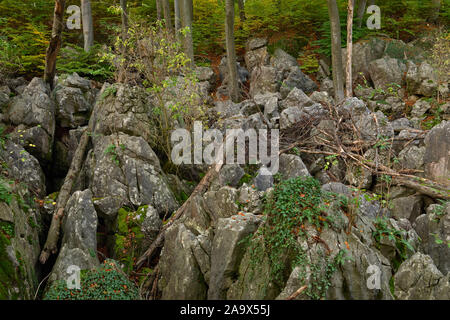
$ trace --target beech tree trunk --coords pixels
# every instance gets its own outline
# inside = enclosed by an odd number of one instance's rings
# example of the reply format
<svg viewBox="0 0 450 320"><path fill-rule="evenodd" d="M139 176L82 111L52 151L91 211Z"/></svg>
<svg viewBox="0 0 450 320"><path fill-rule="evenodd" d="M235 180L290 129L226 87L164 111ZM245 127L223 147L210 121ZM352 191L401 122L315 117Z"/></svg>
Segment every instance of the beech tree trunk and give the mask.
<svg viewBox="0 0 450 320"><path fill-rule="evenodd" d="M238 0L238 4L240 17L241 22L244 22L246 19L245 11L245 7L244 0Z"/></svg>
<svg viewBox="0 0 450 320"><path fill-rule="evenodd" d="M180 9L180 0L174 0L174 9L175 27L175 32L178 33L178 32L181 28Z"/></svg>
<svg viewBox="0 0 450 320"><path fill-rule="evenodd" d="M225 9L226 16L225 21L226 41L226 45L228 68L228 89L230 98L234 102L238 102L239 98L239 87L237 73L236 55L234 33L234 0L226 0Z"/></svg>
<svg viewBox="0 0 450 320"><path fill-rule="evenodd" d="M358 7L357 15L358 27L361 28L362 26L363 21L366 9L367 1L368 0L359 0Z"/></svg>
<svg viewBox="0 0 450 320"><path fill-rule="evenodd" d="M171 20L171 12L170 7L169 0L162 0L164 17L166 26L169 30L172 30L173 28Z"/></svg>
<svg viewBox="0 0 450 320"><path fill-rule="evenodd" d="M64 27L64 21L63 21L65 6L65 0L55 0L54 17L53 19L52 34L50 42L46 52L45 68L44 75L44 81L49 84L53 90L53 83L56 71L56 61L61 45L61 37L62 31Z"/></svg>
<svg viewBox="0 0 450 320"><path fill-rule="evenodd" d="M127 4L127 0L120 0L120 4L122 9L122 38L125 43L125 39L126 41L128 30L128 19Z"/></svg>
<svg viewBox="0 0 450 320"><path fill-rule="evenodd" d="M341 35L339 13L337 4L336 0L327 0L331 27L332 63L332 71L335 96L336 103L338 103L344 99L344 86L343 82L344 76L342 60Z"/></svg>
<svg viewBox="0 0 450 320"><path fill-rule="evenodd" d="M83 27L84 45L84 49L87 53L93 45L94 43L93 19L92 14L91 4L90 0L81 0L82 23Z"/></svg>
<svg viewBox="0 0 450 320"><path fill-rule="evenodd" d="M191 61L189 66L194 67L194 57L193 42L192 31L193 9L193 0L180 0L180 9L182 28L189 27L190 31L186 33L186 35L183 40L185 53Z"/></svg>
<svg viewBox="0 0 450 320"><path fill-rule="evenodd" d="M161 0L156 0L156 4L157 16L157 20L161 20L162 15L161 14L161 9L162 5Z"/></svg>
<svg viewBox="0 0 450 320"><path fill-rule="evenodd" d="M354 0L348 0L348 4L347 25L347 50L346 79L346 88L345 95L347 98L352 96L352 83L353 85L352 76L352 48L353 20L354 4Z"/></svg>

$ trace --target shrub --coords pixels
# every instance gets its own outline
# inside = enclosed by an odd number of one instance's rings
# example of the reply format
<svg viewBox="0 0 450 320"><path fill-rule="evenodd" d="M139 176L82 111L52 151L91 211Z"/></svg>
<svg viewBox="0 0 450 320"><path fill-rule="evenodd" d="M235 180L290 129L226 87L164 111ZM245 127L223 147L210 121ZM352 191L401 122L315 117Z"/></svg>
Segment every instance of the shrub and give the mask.
<svg viewBox="0 0 450 320"><path fill-rule="evenodd" d="M127 277L121 270L115 261L107 259L97 270L81 271L81 287L79 290L75 289L68 289L65 280L57 280L44 295L44 300L138 300L140 299L137 287Z"/></svg>

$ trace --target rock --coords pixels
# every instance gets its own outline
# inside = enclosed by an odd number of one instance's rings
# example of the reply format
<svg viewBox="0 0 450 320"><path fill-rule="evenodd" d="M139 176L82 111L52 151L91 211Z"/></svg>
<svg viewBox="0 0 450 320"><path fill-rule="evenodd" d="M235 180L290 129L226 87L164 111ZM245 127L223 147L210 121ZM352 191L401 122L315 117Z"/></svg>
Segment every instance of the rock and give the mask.
<svg viewBox="0 0 450 320"><path fill-rule="evenodd" d="M89 165L89 185L95 197L100 199L94 203L99 214L112 218L116 216L117 210L125 205L132 206L152 205L161 216L172 213L178 206L173 194L167 185L166 178L160 167L159 160L146 141L141 137L130 136L120 133L112 136L101 136L94 139L94 148Z"/></svg>
<svg viewBox="0 0 450 320"><path fill-rule="evenodd" d="M69 75L62 76L58 78L58 83L62 85L67 87L78 88L85 92L91 89L91 82L89 79L80 77L77 73L74 72L73 74Z"/></svg>
<svg viewBox="0 0 450 320"><path fill-rule="evenodd" d="M333 98L325 91L316 91L311 94L310 98L313 102L323 104L321 105L327 106L333 104Z"/></svg>
<svg viewBox="0 0 450 320"><path fill-rule="evenodd" d="M88 189L84 191L76 191L70 198L66 206L66 213L64 216L62 224L62 246L49 279L49 283L59 280L66 280L68 275L67 270L69 266L73 265L78 267L82 270L90 270L100 265L97 256L97 214L92 201L92 192Z"/></svg>
<svg viewBox="0 0 450 320"><path fill-rule="evenodd" d="M399 153L398 158L399 163L394 166L399 168L406 169L414 169L419 170L423 168L424 161L424 157L426 149L425 147L418 147L413 145L409 145Z"/></svg>
<svg viewBox="0 0 450 320"><path fill-rule="evenodd" d="M415 103L411 112L411 115L415 117L422 117L431 107L430 103L423 99L420 99Z"/></svg>
<svg viewBox="0 0 450 320"><path fill-rule="evenodd" d="M369 41L359 41L353 45L352 54L352 79L358 79L358 77L363 77L368 80L370 79L369 65L373 61L382 58L386 45L385 39L374 38ZM346 49L342 49L345 54L342 55L343 60L344 72L346 72L346 62L347 60Z"/></svg>
<svg viewBox="0 0 450 320"><path fill-rule="evenodd" d="M421 214L423 204L423 200L421 196L417 196L413 195L414 196L402 197L392 200L393 209L392 207L392 214L394 218L398 219L403 218L407 219L412 222Z"/></svg>
<svg viewBox="0 0 450 320"><path fill-rule="evenodd" d="M399 132L403 130L410 129L412 128L410 121L406 118L400 118L391 122L391 125L394 131L395 132Z"/></svg>
<svg viewBox="0 0 450 320"><path fill-rule="evenodd" d="M359 120L355 124L356 128L360 131L361 136L363 139L370 140L374 141L380 137L389 138L394 136L394 131L386 116L382 112L378 111L378 112L361 116Z"/></svg>
<svg viewBox="0 0 450 320"><path fill-rule="evenodd" d="M263 174L262 175L261 168L258 172L257 176L255 178L255 185L257 190L261 191L265 191L272 187L273 187L274 183L273 175Z"/></svg>
<svg viewBox="0 0 450 320"><path fill-rule="evenodd" d="M239 265L244 254L246 246L242 241L245 237L255 232L261 221L261 219L249 213L245 213L242 215L236 215L229 218L219 219L216 231L212 245L211 258L211 269L208 294L208 300L226 299L226 292L232 283L238 272Z"/></svg>
<svg viewBox="0 0 450 320"><path fill-rule="evenodd" d="M442 273L438 270L429 256L421 253L416 253L409 259L402 263L394 277L394 293L397 299L402 300L432 300L439 299L446 300L450 299L450 274L444 277Z"/></svg>
<svg viewBox="0 0 450 320"><path fill-rule="evenodd" d="M369 189L372 184L372 172L364 167L352 165L351 164L347 166L347 169L345 177L345 178L348 182L351 185L365 189Z"/></svg>
<svg viewBox="0 0 450 320"><path fill-rule="evenodd" d="M233 187L238 187L240 180L244 175L245 173L243 169L238 165L231 165L225 164L220 171L219 176L219 181L222 186L226 186L227 185Z"/></svg>
<svg viewBox="0 0 450 320"><path fill-rule="evenodd" d="M198 67L198 65L195 69L196 75L197 75L197 79L201 82L206 81L210 84L213 85L216 83L216 76L213 69L209 67Z"/></svg>
<svg viewBox="0 0 450 320"><path fill-rule="evenodd" d="M399 60L391 58L383 58L372 61L369 65L369 70L370 76L374 84L376 89L382 89L386 90L390 86L394 84L403 85L403 75L406 70L406 66Z"/></svg>
<svg viewBox="0 0 450 320"><path fill-rule="evenodd" d="M262 196L264 192L261 192L250 186L245 183L239 189L239 196L238 200L243 211L253 213L258 213L262 212Z"/></svg>
<svg viewBox="0 0 450 320"><path fill-rule="evenodd" d="M370 111L367 107L363 101L357 98L353 97L354 98L347 98L342 105L342 109L347 111L347 112L353 116L358 117L356 116L369 115Z"/></svg>
<svg viewBox="0 0 450 320"><path fill-rule="evenodd" d="M292 66L293 67L298 67L298 63L296 59L287 53L283 50L279 48L277 48L271 58L270 64L276 69L279 78L282 80L286 79L291 71Z"/></svg>
<svg viewBox="0 0 450 320"><path fill-rule="evenodd" d="M48 134L41 126L36 126L29 128L22 124L17 126L13 132L12 132L10 137L13 142L24 147L25 151L26 150L40 161L43 166L50 164L52 161L53 150L51 137Z"/></svg>
<svg viewBox="0 0 450 320"><path fill-rule="evenodd" d="M9 140L6 140L4 147L0 151L0 158L7 164L10 177L22 182L26 184L30 190L38 196L42 198L46 195L46 188L45 177L37 159L35 158L20 146L15 144Z"/></svg>
<svg viewBox="0 0 450 320"><path fill-rule="evenodd" d="M279 161L279 171L282 175L283 179L289 179L299 177L311 177L311 176L301 158L298 156L290 154L281 154Z"/></svg>
<svg viewBox="0 0 450 320"><path fill-rule="evenodd" d="M237 213L239 209L236 202L237 202L238 194L236 189L226 186L225 186L216 191L207 191L204 195L205 208L209 214L213 223L217 222L219 218L227 218Z"/></svg>
<svg viewBox="0 0 450 320"><path fill-rule="evenodd" d="M181 223L176 223L167 229L165 233L165 244L162 251L159 263L161 275L160 281L158 283L159 287L162 292L162 300L204 300L207 296L207 286L202 272L193 252L193 248L197 246L198 240L194 234Z"/></svg>
<svg viewBox="0 0 450 320"><path fill-rule="evenodd" d="M300 89L298 88L293 88L289 93L285 99L283 101L281 105L283 109L285 109L291 107L303 108L317 105Z"/></svg>
<svg viewBox="0 0 450 320"><path fill-rule="evenodd" d="M407 72L406 77L407 88L410 94L415 94L422 95L427 97L431 97L437 92L438 86L438 81L436 73L432 67L426 62L421 63L418 68L412 61L408 61L408 68Z"/></svg>
<svg viewBox="0 0 450 320"><path fill-rule="evenodd" d="M450 121L443 121L432 129L426 136L424 141L426 148L424 157L425 175L429 178L445 185L450 186L450 181L447 179L450 175Z"/></svg>
<svg viewBox="0 0 450 320"><path fill-rule="evenodd" d="M143 221L141 226L141 230L145 236L145 239L148 245L151 245L158 235L161 228L162 228L163 224L162 220L161 220L157 211L153 206L149 205L148 206L145 211L146 216L145 217Z"/></svg>
<svg viewBox="0 0 450 320"><path fill-rule="evenodd" d="M247 51L254 50L267 46L267 44L268 42L266 38L252 38L248 40L246 44L246 49Z"/></svg>
<svg viewBox="0 0 450 320"><path fill-rule="evenodd" d="M254 69L251 74L250 81L250 89L249 93L251 97L255 97L258 94L264 94L269 92L274 93L278 91L280 86L280 80L277 73L276 69L274 67L262 65L263 66Z"/></svg>
<svg viewBox="0 0 450 320"><path fill-rule="evenodd" d="M52 158L52 148L55 129L55 105L53 101L50 97L50 92L47 84L41 78L34 78L26 88L22 95L14 97L10 102L6 112L7 119L13 124L18 125L22 124L28 128L38 127L31 130L27 135L30 141L27 143L22 138L24 147L28 149L30 143L36 142L36 146L39 146L35 154L40 160L47 164Z"/></svg>
<svg viewBox="0 0 450 320"><path fill-rule="evenodd" d="M317 84L304 74L298 66L293 66L295 67L291 67L290 71L286 79L282 83L280 88L280 92L283 98L287 97L293 88L297 88L308 94L318 89Z"/></svg>
<svg viewBox="0 0 450 320"><path fill-rule="evenodd" d="M57 103L57 111L56 118L59 125L65 128L75 128L88 124L90 112L92 108L88 97L86 97L82 90L78 88L57 86L54 91L56 103Z"/></svg>
<svg viewBox="0 0 450 320"><path fill-rule="evenodd" d="M421 215L415 220L414 227L422 241L420 247L423 252L431 257L435 265L443 274L447 274L450 270L450 250L448 246L450 235L450 205L449 203L441 205L433 204L427 208L427 213ZM438 241L436 240L441 240L442 242Z"/></svg>
<svg viewBox="0 0 450 320"><path fill-rule="evenodd" d="M0 86L0 110L2 110L8 103L10 99L10 96L11 92L8 86Z"/></svg>

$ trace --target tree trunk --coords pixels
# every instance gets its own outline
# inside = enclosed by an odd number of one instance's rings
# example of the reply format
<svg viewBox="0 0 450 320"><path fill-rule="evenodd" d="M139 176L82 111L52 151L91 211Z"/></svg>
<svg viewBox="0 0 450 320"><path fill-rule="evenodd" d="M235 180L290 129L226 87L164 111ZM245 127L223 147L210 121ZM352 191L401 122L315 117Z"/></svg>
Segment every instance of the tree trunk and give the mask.
<svg viewBox="0 0 450 320"><path fill-rule="evenodd" d="M84 45L84 49L87 53L93 45L94 43L94 39L93 22L91 5L90 0L81 0L82 23L83 27Z"/></svg>
<svg viewBox="0 0 450 320"><path fill-rule="evenodd" d="M357 16L358 26L360 29L362 26L362 25L366 9L367 1L368 0L359 0Z"/></svg>
<svg viewBox="0 0 450 320"><path fill-rule="evenodd" d="M169 0L162 0L164 17L166 26L169 30L172 30L173 28L171 20L171 12L170 7Z"/></svg>
<svg viewBox="0 0 450 320"><path fill-rule="evenodd" d="M239 98L239 87L237 75L237 71L236 56L234 34L234 0L226 0L225 9L226 16L225 21L226 41L226 45L228 68L228 90L230 98L234 102L238 102Z"/></svg>
<svg viewBox="0 0 450 320"><path fill-rule="evenodd" d="M430 21L433 22L437 22L438 18L439 18L439 14L441 6L441 0L432 0L432 12L430 16Z"/></svg>
<svg viewBox="0 0 450 320"><path fill-rule="evenodd" d="M180 9L180 0L174 0L174 9L175 27L175 31L178 35L178 32L181 28Z"/></svg>
<svg viewBox="0 0 450 320"><path fill-rule="evenodd" d="M193 9L193 0L178 0L182 2L180 2L180 10L181 16L182 28L189 27L189 32L187 32L183 40L185 53L190 60L190 66L194 68L194 57L193 42L192 31Z"/></svg>
<svg viewBox="0 0 450 320"><path fill-rule="evenodd" d="M126 38L127 40L128 26L128 19L127 4L127 0L120 0L120 4L122 9L122 39L125 43Z"/></svg>
<svg viewBox="0 0 450 320"><path fill-rule="evenodd" d="M162 8L161 0L156 0L156 4L157 16L157 20L161 20L161 6Z"/></svg>
<svg viewBox="0 0 450 320"><path fill-rule="evenodd" d="M333 80L335 95L335 102L338 103L342 101L344 97L344 87L343 83L344 75L342 63L341 33L339 15L338 8L336 0L327 0L328 6L329 15L331 24L331 34L332 56L332 70Z"/></svg>
<svg viewBox="0 0 450 320"><path fill-rule="evenodd" d="M238 0L238 4L240 17L241 22L244 22L246 20L245 11L245 7L244 0Z"/></svg>
<svg viewBox="0 0 450 320"><path fill-rule="evenodd" d="M346 97L348 98L352 96L352 83L353 85L352 76L352 48L353 20L354 4L354 0L348 0L348 4L347 25L347 57L346 74L347 72L346 79Z"/></svg>
<svg viewBox="0 0 450 320"><path fill-rule="evenodd" d="M52 34L50 42L46 52L45 68L44 75L44 81L48 83L53 90L53 83L56 71L56 61L59 50L61 46L61 36L64 25L64 21L63 21L65 5L65 0L55 0L54 17L53 19Z"/></svg>

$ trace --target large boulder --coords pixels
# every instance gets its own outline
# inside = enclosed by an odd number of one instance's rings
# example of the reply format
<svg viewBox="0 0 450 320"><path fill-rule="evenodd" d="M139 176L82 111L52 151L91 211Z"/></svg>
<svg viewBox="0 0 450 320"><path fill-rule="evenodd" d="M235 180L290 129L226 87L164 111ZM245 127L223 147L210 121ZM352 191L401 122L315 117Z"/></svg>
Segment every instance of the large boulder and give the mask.
<svg viewBox="0 0 450 320"><path fill-rule="evenodd" d="M394 285L394 294L397 299L402 300L450 300L450 275L449 273L445 276L436 268L430 256L420 253L416 253L410 258L404 262L403 262L393 279Z"/></svg>
<svg viewBox="0 0 450 320"><path fill-rule="evenodd" d="M100 265L97 256L97 228L98 220L96 211L93 204L91 191L88 189L84 191L76 191L70 198L66 206L64 218L62 224L62 233L63 233L61 249L48 281L51 283L57 280L66 280L68 276L68 268L73 265L83 270L90 270Z"/></svg>
<svg viewBox="0 0 450 320"><path fill-rule="evenodd" d="M376 89L383 89L385 90L389 87L395 84L399 85L403 85L403 76L406 71L406 67L404 63L399 60L385 57L385 58L378 59L373 61L369 64L369 70L370 76L374 84Z"/></svg>
<svg viewBox="0 0 450 320"><path fill-rule="evenodd" d="M13 98L10 102L6 111L6 118L14 125L24 125L19 133L17 130L12 136L14 140L45 163L49 163L52 158L52 148L55 130L55 104L50 95L50 91L48 85L40 78L34 78L25 89L22 94Z"/></svg>
<svg viewBox="0 0 450 320"><path fill-rule="evenodd" d="M317 84L313 81L306 75L304 74L298 66L293 66L295 67L291 67L290 71L287 77L282 83L280 88L280 92L283 98L289 94L293 88L297 88L303 91L308 94L318 89Z"/></svg>
<svg viewBox="0 0 450 320"><path fill-rule="evenodd" d="M406 80L407 88L410 94L415 94L422 95L427 97L431 97L437 92L438 86L438 78L436 73L432 66L425 62L421 63L418 67L413 61L408 61L407 65L408 69L406 75Z"/></svg>
<svg viewBox="0 0 450 320"><path fill-rule="evenodd" d="M267 39L259 38L253 38L248 41L246 45L246 53L244 57L245 59L246 66L248 70L251 74L255 67L258 67L264 65L268 65L270 61L270 56L267 50Z"/></svg>
<svg viewBox="0 0 450 320"><path fill-rule="evenodd" d="M445 185L450 186L450 181L448 178L450 175L450 121L443 121L432 129L426 136L424 141L426 148L424 157L425 175L430 178Z"/></svg>
<svg viewBox="0 0 450 320"><path fill-rule="evenodd" d="M219 219L212 246L211 257L211 269L208 294L208 299L226 299L226 293L232 282L237 274L238 268L245 251L245 245L242 241L245 237L255 232L262 219L248 213L242 213L242 215L236 215L229 218Z"/></svg>
<svg viewBox="0 0 450 320"><path fill-rule="evenodd" d="M274 67L262 65L261 67L254 68L251 74L250 81L250 90L249 92L251 97L254 97L259 94L264 94L269 92L274 93L278 91L280 87L280 83L281 79L280 79L276 69Z"/></svg>
<svg viewBox="0 0 450 320"><path fill-rule="evenodd" d="M167 183L167 179L161 169L158 158L144 138L120 133L118 135L94 137L94 146L93 151L87 160L89 179L89 187L92 191L96 199L95 204L99 214L112 218L116 216L118 209L125 205L138 207L149 204L153 206L161 216L172 213L178 206L174 196Z"/></svg>

